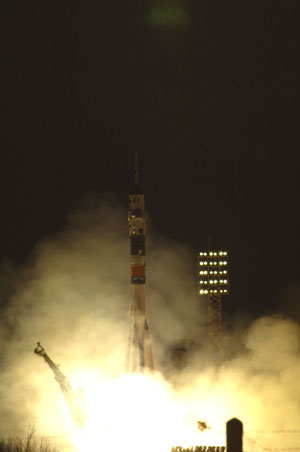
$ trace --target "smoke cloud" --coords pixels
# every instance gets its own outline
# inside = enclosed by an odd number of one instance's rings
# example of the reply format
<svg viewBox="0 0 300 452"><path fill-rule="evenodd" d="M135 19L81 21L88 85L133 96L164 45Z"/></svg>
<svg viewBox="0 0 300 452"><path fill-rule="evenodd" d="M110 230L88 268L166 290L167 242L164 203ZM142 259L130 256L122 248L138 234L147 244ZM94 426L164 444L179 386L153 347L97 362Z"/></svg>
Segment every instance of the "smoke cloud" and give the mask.
<svg viewBox="0 0 300 452"><path fill-rule="evenodd" d="M40 239L27 263L18 270L4 262L3 270L2 310L0 334L1 346L1 373L0 398L1 434L5 436L21 431L33 424L42 435L65 435L69 428L65 404L57 383L47 365L32 352L36 342L40 341L54 362L61 364L61 369L73 383L80 385L80 370L90 371L104 379L118 378L124 371L129 327L128 317L130 289L129 282L129 244L125 210L114 196L108 195L103 198L91 197L69 216L64 230L54 236ZM247 326L225 334L226 360L221 368L215 368L206 356L206 307L198 297L195 283L196 261L185 247L162 238L148 230L147 241L147 316L153 341L156 366L159 372L156 376L172 393L181 413L181 421L192 428L191 445L199 437L198 444L224 444L225 422L235 416L243 420L245 432L245 449L249 451L275 447L297 447L300 433L285 432L299 429L300 421L299 353L300 335L299 324L284 316L267 316L256 320ZM211 428L205 433L197 432L196 420L205 420Z"/></svg>

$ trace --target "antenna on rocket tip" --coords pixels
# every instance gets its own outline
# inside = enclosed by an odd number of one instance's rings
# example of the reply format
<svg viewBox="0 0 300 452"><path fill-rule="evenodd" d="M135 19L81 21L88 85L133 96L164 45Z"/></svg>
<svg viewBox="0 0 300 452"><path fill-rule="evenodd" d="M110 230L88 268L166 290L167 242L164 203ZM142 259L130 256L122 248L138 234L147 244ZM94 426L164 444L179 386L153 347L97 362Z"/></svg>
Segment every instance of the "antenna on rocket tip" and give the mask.
<svg viewBox="0 0 300 452"><path fill-rule="evenodd" d="M137 187L139 186L139 176L138 159L138 154L136 151L134 154L134 186Z"/></svg>

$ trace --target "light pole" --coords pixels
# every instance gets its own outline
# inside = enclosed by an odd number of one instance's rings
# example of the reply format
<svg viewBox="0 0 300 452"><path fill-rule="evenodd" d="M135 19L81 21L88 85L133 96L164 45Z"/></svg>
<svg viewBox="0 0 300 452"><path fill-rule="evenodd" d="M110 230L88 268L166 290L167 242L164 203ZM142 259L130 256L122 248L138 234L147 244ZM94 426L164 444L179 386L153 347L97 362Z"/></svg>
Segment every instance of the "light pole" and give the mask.
<svg viewBox="0 0 300 452"><path fill-rule="evenodd" d="M208 297L208 324L209 348L216 360L220 362L222 359L222 295L227 295L229 292L228 265L228 253L225 251L204 251L199 253L199 295Z"/></svg>

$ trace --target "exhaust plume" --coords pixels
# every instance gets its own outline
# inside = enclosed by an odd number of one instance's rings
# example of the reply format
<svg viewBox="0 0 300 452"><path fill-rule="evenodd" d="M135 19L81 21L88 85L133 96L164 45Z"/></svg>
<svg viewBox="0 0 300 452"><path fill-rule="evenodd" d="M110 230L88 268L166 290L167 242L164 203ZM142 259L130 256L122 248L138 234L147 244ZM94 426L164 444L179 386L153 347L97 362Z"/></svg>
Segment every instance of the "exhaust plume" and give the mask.
<svg viewBox="0 0 300 452"><path fill-rule="evenodd" d="M44 436L73 436L71 420L58 386L48 368L32 353L36 342L40 341L70 379L73 387L84 387L88 408L97 401L87 433L75 440L78 450L95 450L95 444L87 447L89 431L101 431L104 438L114 437L113 451L116 446L116 430L121 444L127 439L140 447L139 429L150 448L160 443L162 451L170 450L171 445L225 445L225 423L229 418L238 417L243 421L245 433L244 447L248 452L264 448L279 447L278 442L291 449L298 444L299 435L287 431L300 429L300 393L298 378L300 370L299 350L300 326L294 320L278 315L259 318L247 326L247 331L225 333L224 342L229 350L223 366L217 369L210 363L206 355L206 304L202 305L197 293L194 277L196 266L188 250L183 246L155 236L150 230L147 246L147 305L157 372L145 375L143 381L124 375L125 361L129 328L130 266L127 213L112 195L100 199L92 198L70 215L65 229L57 235L39 240L27 264L17 270L11 271L13 284L4 290L0 333L1 347L1 374L0 397L1 434L7 436L26 429L30 422ZM127 417L132 422L135 412L139 412L133 436L125 421ZM196 425L199 420L205 421L210 428L201 433ZM140 414L145 408L147 413L141 418ZM241 347L236 347L236 341L241 341Z"/></svg>

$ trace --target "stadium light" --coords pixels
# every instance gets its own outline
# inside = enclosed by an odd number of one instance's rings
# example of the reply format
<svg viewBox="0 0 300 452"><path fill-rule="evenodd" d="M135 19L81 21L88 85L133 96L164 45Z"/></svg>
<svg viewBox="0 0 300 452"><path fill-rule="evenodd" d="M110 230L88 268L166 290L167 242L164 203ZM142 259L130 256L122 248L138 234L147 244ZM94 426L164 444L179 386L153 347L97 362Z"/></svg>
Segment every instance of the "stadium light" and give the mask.
<svg viewBox="0 0 300 452"><path fill-rule="evenodd" d="M227 271L228 261L223 259L228 256L227 251L213 251L205 252L203 251L199 253L199 263L201 270L199 273L201 275L199 283L199 291L200 295L215 294L229 294L229 290L228 269Z"/></svg>

